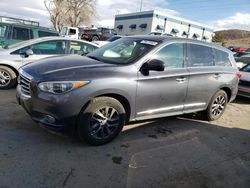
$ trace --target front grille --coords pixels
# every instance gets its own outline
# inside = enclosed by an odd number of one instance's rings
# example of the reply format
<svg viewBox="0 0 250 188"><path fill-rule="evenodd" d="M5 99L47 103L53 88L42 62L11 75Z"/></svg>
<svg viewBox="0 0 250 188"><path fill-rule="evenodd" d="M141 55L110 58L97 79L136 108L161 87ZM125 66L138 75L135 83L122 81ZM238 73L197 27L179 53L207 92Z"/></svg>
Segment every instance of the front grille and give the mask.
<svg viewBox="0 0 250 188"><path fill-rule="evenodd" d="M26 95L30 96L30 84L31 80L28 78L20 74L19 79L19 83L21 87L21 91Z"/></svg>

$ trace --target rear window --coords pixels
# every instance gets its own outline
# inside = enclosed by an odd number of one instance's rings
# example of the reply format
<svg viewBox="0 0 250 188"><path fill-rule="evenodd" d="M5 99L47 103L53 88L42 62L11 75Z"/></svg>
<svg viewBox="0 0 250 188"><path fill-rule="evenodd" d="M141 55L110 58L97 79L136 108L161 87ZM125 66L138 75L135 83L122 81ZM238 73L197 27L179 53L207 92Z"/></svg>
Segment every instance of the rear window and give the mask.
<svg viewBox="0 0 250 188"><path fill-rule="evenodd" d="M214 49L215 55L215 65L218 66L231 66L231 63L229 58L229 54L225 52L220 50Z"/></svg>
<svg viewBox="0 0 250 188"><path fill-rule="evenodd" d="M213 66L213 52L211 47L204 46L202 45L193 44L189 44L188 43L187 48L188 66L191 67L209 66Z"/></svg>
<svg viewBox="0 0 250 188"><path fill-rule="evenodd" d="M38 36L41 37L54 36L58 36L58 34L56 33L44 31L38 31Z"/></svg>

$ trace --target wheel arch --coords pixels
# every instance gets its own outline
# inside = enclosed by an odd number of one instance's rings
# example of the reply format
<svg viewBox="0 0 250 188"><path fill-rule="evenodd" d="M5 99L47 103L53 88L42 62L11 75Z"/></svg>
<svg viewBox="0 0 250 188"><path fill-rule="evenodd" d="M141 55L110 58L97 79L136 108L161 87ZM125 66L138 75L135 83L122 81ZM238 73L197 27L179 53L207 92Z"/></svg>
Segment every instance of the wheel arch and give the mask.
<svg viewBox="0 0 250 188"><path fill-rule="evenodd" d="M0 66L5 66L9 68L14 71L17 76L19 75L19 73L17 69L10 65L6 64L4 64L0 63Z"/></svg>
<svg viewBox="0 0 250 188"><path fill-rule="evenodd" d="M220 89L226 92L228 99L228 103L230 100L232 95L232 91L230 87L224 86L225 87L221 87Z"/></svg>
<svg viewBox="0 0 250 188"><path fill-rule="evenodd" d="M95 97L95 98L98 97L110 97L115 99L119 101L123 106L125 110L126 114L126 122L128 122L130 118L131 114L131 106L127 98L122 95L115 93L105 93L107 94L102 94Z"/></svg>

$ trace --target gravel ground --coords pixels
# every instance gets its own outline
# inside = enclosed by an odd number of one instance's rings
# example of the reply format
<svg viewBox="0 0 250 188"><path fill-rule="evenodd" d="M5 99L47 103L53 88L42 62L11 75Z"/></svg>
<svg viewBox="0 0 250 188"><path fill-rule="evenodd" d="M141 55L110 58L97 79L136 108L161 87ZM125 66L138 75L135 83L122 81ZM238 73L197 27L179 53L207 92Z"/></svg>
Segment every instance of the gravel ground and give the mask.
<svg viewBox="0 0 250 188"><path fill-rule="evenodd" d="M33 122L20 106L15 102L15 90L0 91L0 188L54 187L89 187L140 188L154 187L158 188L169 187L193 188L198 187L231 187L250 188L250 99L240 98L228 105L226 112L220 120L213 122L203 121L193 114L183 116L163 118L162 119L138 122L126 126L120 136L109 144L97 147L92 147L73 139L52 134L40 128L37 124Z"/></svg>

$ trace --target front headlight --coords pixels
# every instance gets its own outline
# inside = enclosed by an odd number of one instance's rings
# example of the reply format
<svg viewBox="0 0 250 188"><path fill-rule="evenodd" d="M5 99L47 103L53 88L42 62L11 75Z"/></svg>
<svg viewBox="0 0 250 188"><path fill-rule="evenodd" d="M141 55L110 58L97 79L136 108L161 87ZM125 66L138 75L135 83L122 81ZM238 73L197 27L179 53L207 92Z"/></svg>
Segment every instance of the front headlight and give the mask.
<svg viewBox="0 0 250 188"><path fill-rule="evenodd" d="M90 82L88 81L52 81L50 82L42 82L38 84L39 89L45 92L47 92L55 94L62 94L66 92L71 91L71 90L79 88L88 84Z"/></svg>

